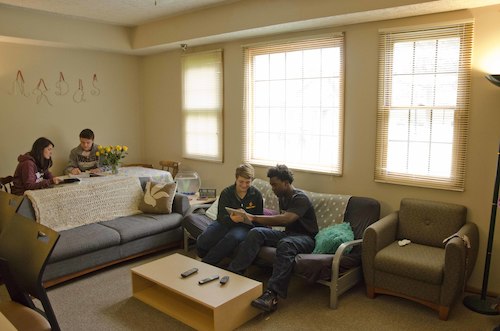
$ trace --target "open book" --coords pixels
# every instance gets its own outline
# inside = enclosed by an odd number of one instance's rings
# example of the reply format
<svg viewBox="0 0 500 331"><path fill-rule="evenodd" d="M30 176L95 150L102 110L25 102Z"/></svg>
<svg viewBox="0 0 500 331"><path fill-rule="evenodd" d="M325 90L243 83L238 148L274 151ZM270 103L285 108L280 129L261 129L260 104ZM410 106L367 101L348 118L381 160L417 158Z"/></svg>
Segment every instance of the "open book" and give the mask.
<svg viewBox="0 0 500 331"><path fill-rule="evenodd" d="M253 225L253 224L249 219L247 215L249 215L242 209L236 209L228 207L225 207L226 211L230 214L235 214L243 217L243 223L254 226Z"/></svg>

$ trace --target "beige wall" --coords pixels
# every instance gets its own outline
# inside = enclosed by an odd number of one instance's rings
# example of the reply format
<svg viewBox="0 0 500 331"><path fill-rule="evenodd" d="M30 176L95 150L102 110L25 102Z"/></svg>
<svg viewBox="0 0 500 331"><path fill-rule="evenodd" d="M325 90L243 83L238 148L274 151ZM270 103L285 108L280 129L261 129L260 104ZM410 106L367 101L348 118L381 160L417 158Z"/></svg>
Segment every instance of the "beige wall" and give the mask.
<svg viewBox="0 0 500 331"><path fill-rule="evenodd" d="M141 160L144 156L142 151L143 141L143 124L141 112L139 84L139 57L100 52L0 43L0 147L2 158L0 165L0 172L2 176L13 174L17 163L17 156L30 150L35 139L41 136L46 136L56 144L53 170L55 174L60 174L66 164L70 149L79 144L78 136L81 130L87 127L93 129L96 135L96 142L102 144L124 144L130 147L129 160ZM25 89L31 96L25 97L19 94L11 95L12 87L18 70L22 71L25 82ZM49 90L47 94L52 107L43 98L38 105L32 91L42 77ZM69 86L69 93L63 97L55 94L60 70ZM82 78L86 101L79 103L74 102L73 94L78 88L78 81ZM90 95L93 73L98 79L99 96Z"/></svg>
<svg viewBox="0 0 500 331"><path fill-rule="evenodd" d="M195 169L201 176L203 187L221 189L232 182L234 169L243 159L241 130L242 124L243 68L242 45L258 41L279 39L299 35L307 36L330 31L344 31L346 35L345 139L344 166L344 176L338 177L296 171L296 186L313 191L341 193L374 197L382 203L382 216L397 209L402 197L411 197L458 203L467 206L469 211L468 219L479 225L481 241L479 258L469 285L478 289L481 287L498 147L500 139L500 90L483 78L485 71L495 70L500 73L500 67L485 67L485 61L494 57L498 66L500 53L491 54L500 43L500 28L496 23L500 17L500 6L397 20L370 23L256 39L200 47L190 51L224 48L225 103L224 124L224 160L223 164L181 159L180 136L181 119L180 112L180 50L143 58L141 79L144 95L147 133L145 142L148 161L171 158L183 161L182 169ZM456 192L377 183L373 180L375 153L378 59L378 29L459 20L473 17L475 21L475 37L472 80L472 105L470 115L470 136L468 148L466 188L465 192ZM500 258L493 258L491 267L489 290L500 294ZM497 226L493 256L500 255L500 231ZM258 177L265 178L266 169L258 167Z"/></svg>

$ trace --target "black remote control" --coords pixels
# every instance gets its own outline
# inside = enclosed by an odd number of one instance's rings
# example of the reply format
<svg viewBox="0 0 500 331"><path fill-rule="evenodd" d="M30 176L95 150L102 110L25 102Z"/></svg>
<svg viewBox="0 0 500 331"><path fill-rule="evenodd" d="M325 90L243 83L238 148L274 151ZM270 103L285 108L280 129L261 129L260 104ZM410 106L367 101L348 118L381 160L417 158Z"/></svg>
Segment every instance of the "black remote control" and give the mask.
<svg viewBox="0 0 500 331"><path fill-rule="evenodd" d="M199 281L199 285L202 285L215 280L220 278L219 277L218 275L214 275L203 279Z"/></svg>
<svg viewBox="0 0 500 331"><path fill-rule="evenodd" d="M229 280L229 276L225 275L227 276L223 276L220 280L220 284L222 285L225 285Z"/></svg>
<svg viewBox="0 0 500 331"><path fill-rule="evenodd" d="M197 272L198 270L197 268L194 268L190 269L182 273L181 272L181 277L184 278L185 278Z"/></svg>

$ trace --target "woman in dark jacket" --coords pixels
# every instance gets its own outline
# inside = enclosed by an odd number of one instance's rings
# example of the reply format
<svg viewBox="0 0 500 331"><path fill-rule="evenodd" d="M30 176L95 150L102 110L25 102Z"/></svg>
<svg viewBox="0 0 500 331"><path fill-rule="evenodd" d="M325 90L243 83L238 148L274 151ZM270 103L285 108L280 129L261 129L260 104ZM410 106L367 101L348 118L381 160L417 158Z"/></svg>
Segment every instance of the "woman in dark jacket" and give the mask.
<svg viewBox="0 0 500 331"><path fill-rule="evenodd" d="M18 157L19 163L15 171L12 188L11 190L12 194L23 195L26 190L32 190L46 188L54 184L59 184L62 180L57 177L53 177L49 169L52 165L52 160L51 158L54 145L49 139L42 137L36 140L33 145L31 151Z"/></svg>

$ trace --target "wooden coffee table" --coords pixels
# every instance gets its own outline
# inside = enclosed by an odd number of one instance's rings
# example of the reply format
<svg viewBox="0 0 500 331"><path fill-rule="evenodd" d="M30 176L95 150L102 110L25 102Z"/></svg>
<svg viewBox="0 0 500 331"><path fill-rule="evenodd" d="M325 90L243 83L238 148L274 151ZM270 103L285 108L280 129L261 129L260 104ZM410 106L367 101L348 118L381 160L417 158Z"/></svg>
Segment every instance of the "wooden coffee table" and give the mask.
<svg viewBox="0 0 500 331"><path fill-rule="evenodd" d="M131 269L132 277L132 288L134 297L184 323L198 330L233 330L261 312L251 306L251 301L262 295L262 283L176 253L171 255ZM218 280L199 286L198 281L212 275L217 275L221 278L226 275L230 276L228 283L222 286ZM186 278L182 278L179 274L194 267L198 268L198 272Z"/></svg>

